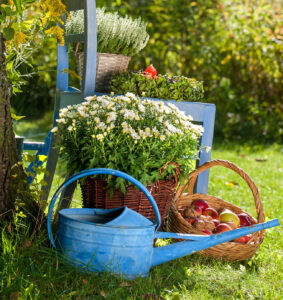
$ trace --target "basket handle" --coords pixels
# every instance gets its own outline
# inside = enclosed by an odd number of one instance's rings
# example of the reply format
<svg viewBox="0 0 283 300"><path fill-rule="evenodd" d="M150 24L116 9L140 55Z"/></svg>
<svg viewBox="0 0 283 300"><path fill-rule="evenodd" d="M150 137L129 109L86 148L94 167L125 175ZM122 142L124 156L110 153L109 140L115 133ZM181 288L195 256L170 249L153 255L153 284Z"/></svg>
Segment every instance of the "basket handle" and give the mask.
<svg viewBox="0 0 283 300"><path fill-rule="evenodd" d="M52 232L51 224L53 209L56 201L59 195L62 191L66 187L73 182L81 178L97 174L104 174L111 175L123 178L129 181L136 186L143 192L150 202L153 207L156 217L157 225L155 230L158 229L161 223L161 217L159 212L158 207L154 199L150 193L146 188L146 187L133 177L123 172L111 169L103 168L96 168L94 169L84 170L73 175L67 179L65 181L57 190L53 196L49 206L48 214L47 219L47 228L50 241L52 245L56 248Z"/></svg>
<svg viewBox="0 0 283 300"><path fill-rule="evenodd" d="M226 160L213 160L208 162L207 162L190 173L188 180L184 184L179 186L178 190L177 190L175 199L176 199L188 189L188 194L192 194L195 183L197 178L200 173L214 166L221 166L225 167L234 171L242 177L251 189L254 199L256 210L258 217L257 219L259 223L263 223L265 219L264 213L263 212L263 208L258 189L253 181L247 173L233 163Z"/></svg>

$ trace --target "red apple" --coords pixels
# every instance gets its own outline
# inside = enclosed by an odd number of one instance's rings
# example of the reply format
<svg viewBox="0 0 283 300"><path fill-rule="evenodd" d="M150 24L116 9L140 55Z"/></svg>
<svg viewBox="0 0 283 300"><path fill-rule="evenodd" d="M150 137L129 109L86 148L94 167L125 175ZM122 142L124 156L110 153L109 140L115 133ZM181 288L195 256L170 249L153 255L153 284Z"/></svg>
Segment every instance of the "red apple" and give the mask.
<svg viewBox="0 0 283 300"><path fill-rule="evenodd" d="M198 218L194 217L192 218L185 218L185 219L188 223L192 225L192 224L198 220Z"/></svg>
<svg viewBox="0 0 283 300"><path fill-rule="evenodd" d="M233 240L234 242L241 243L245 244L246 243L250 240L251 236L250 234L248 235L237 238Z"/></svg>
<svg viewBox="0 0 283 300"><path fill-rule="evenodd" d="M215 227L217 227L220 223L221 222L217 219L212 219L213 224L214 222Z"/></svg>
<svg viewBox="0 0 283 300"><path fill-rule="evenodd" d="M214 209L210 207L204 209L202 214L205 216L210 216L214 219L218 219L219 217L219 216L218 212Z"/></svg>
<svg viewBox="0 0 283 300"><path fill-rule="evenodd" d="M199 200L195 200L192 204L192 205L196 210L196 207L199 207L202 211L207 208L208 208L208 205L206 201L201 199L197 199Z"/></svg>
<svg viewBox="0 0 283 300"><path fill-rule="evenodd" d="M215 229L214 232L217 233L221 233L223 232L232 230L232 229L228 224L224 223L220 223Z"/></svg>
<svg viewBox="0 0 283 300"><path fill-rule="evenodd" d="M206 229L202 230L202 232L208 235L211 235L212 233L212 232Z"/></svg>
<svg viewBox="0 0 283 300"><path fill-rule="evenodd" d="M236 226L234 222L223 222L228 225L233 229L236 229Z"/></svg>
<svg viewBox="0 0 283 300"><path fill-rule="evenodd" d="M245 213L241 213L239 214L238 215L238 216L240 220L240 225L243 226L251 226L252 224L252 223L249 216Z"/></svg>
<svg viewBox="0 0 283 300"><path fill-rule="evenodd" d="M202 208L199 206L194 206L194 210L195 210L198 216L200 216L202 213Z"/></svg>

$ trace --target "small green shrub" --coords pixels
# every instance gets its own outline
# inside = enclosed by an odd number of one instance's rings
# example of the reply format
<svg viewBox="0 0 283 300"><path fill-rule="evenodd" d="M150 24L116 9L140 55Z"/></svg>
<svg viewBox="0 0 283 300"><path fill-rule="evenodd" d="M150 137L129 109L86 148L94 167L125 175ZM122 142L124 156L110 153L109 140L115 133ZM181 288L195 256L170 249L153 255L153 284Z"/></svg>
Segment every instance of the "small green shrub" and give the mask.
<svg viewBox="0 0 283 300"><path fill-rule="evenodd" d="M142 50L146 46L149 39L149 35L146 31L146 23L141 20L141 18L133 19L128 16L123 17L119 16L117 12L105 12L105 8L99 8L96 10L97 22L97 48L98 52L103 53L121 54L129 56L133 56ZM68 19L66 23L66 34L78 34L84 32L84 13L82 9L71 13L71 18Z"/></svg>
<svg viewBox="0 0 283 300"><path fill-rule="evenodd" d="M121 74L117 73L111 82L111 91L117 94L124 94L130 92L140 96L163 99L170 99L180 101L184 100L191 101L201 101L203 97L204 90L203 89L203 83L191 78L188 78L184 76L179 76L159 75L155 78L151 78L144 76L142 72L125 72Z"/></svg>

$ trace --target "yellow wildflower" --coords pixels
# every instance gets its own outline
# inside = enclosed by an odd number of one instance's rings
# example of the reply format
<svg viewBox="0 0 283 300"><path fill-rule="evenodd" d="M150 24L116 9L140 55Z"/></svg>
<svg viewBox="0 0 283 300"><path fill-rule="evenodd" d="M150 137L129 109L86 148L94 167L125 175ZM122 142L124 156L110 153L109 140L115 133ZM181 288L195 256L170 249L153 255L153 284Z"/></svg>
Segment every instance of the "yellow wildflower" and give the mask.
<svg viewBox="0 0 283 300"><path fill-rule="evenodd" d="M15 32L14 39L14 41L16 49L18 49L20 44L26 43L28 39L28 36L22 32Z"/></svg>
<svg viewBox="0 0 283 300"><path fill-rule="evenodd" d="M58 41L61 46L64 45L64 30L58 26L54 26L50 27L48 30L44 31L47 33L45 34L51 35L55 35L58 40Z"/></svg>

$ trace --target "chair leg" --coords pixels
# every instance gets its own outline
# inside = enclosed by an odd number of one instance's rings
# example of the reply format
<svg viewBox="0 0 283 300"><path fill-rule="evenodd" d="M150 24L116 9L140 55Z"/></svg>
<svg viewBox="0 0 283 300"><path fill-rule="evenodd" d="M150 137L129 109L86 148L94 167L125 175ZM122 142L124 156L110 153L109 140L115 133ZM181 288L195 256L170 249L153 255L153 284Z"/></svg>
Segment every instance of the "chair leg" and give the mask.
<svg viewBox="0 0 283 300"><path fill-rule="evenodd" d="M50 149L48 154L48 158L46 166L47 174L45 174L44 179L46 183L46 185L42 187L42 192L41 199L46 201L48 198L50 191L56 168L57 163L59 154L59 149L54 149L55 138L54 140L53 138L50 147Z"/></svg>

